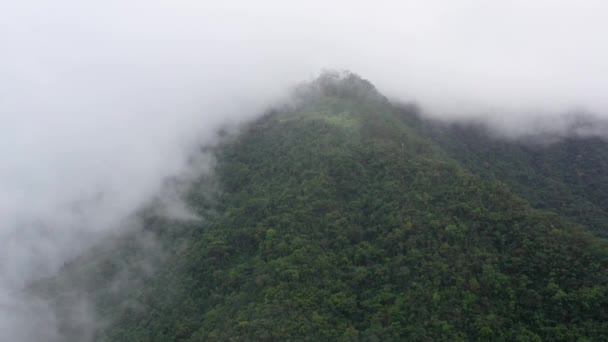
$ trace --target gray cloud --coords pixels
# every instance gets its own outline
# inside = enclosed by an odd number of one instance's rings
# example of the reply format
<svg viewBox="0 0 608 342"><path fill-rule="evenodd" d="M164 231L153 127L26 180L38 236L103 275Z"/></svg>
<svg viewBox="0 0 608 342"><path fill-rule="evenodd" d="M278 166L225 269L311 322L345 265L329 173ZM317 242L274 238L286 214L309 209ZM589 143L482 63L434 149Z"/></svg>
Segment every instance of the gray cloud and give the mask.
<svg viewBox="0 0 608 342"><path fill-rule="evenodd" d="M214 142L214 131L224 123L246 120L286 94L290 85L315 76L322 67L350 69L372 81L386 95L403 100L417 100L430 115L450 118L475 117L512 132L527 132L531 118L554 118L556 114L579 107L603 117L608 113L608 47L605 42L607 4L602 1L372 1L256 1L116 0L93 2L71 0L45 1L23 0L0 4L0 190L0 302L0 307L14 307L20 302L10 295L31 280L50 273L157 193L166 177L178 174L186 167L188 154L196 144ZM14 341L24 337L11 315L0 309L0 330L15 331Z"/></svg>

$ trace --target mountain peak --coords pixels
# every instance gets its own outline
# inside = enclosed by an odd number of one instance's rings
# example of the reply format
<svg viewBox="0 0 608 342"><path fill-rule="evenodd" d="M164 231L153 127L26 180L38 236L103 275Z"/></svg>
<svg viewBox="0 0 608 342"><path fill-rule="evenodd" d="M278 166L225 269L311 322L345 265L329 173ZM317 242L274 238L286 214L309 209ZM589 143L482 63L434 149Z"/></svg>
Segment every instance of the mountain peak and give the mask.
<svg viewBox="0 0 608 342"><path fill-rule="evenodd" d="M324 70L317 78L311 82L300 85L296 90L296 96L306 99L324 97L332 97L361 100L367 101L372 100L385 102L386 98L379 93L375 86L369 81L363 78L357 74L347 70Z"/></svg>

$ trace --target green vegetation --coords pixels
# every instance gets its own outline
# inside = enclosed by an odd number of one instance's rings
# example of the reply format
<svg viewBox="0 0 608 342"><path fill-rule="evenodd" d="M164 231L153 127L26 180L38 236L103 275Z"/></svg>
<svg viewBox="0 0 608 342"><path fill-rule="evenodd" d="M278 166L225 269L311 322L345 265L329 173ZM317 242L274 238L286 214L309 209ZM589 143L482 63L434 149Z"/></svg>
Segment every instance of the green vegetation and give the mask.
<svg viewBox="0 0 608 342"><path fill-rule="evenodd" d="M457 125L448 126L415 119L421 131L438 144L453 158L469 171L491 181L502 181L527 200L536 208L554 211L562 216L587 227L599 236L608 237L608 171L608 143L596 138L567 138L548 143L542 137L522 142L506 139L496 139L488 135L486 130L480 127Z"/></svg>
<svg viewBox="0 0 608 342"><path fill-rule="evenodd" d="M594 341L608 338L608 247L605 241L555 213L535 209L510 187L529 199L535 192L530 184L489 176L485 169L471 165L485 157L481 152L465 160L472 147L467 143L449 145L459 137L455 134L448 136L445 143L411 121L415 114L391 106L370 84L353 76L339 77L328 74L301 92L302 101L295 109L273 112L247 127L237 139L218 147L216 178L197 182L188 197L195 210L205 212L206 222L197 226L158 221L149 226L171 250L162 268L114 301L108 291L103 295L93 286L86 291L95 294L101 315L110 323L97 331L98 341L209 341L242 340L278 341L299 340L387 341L394 340L429 341ZM200 188L217 181L217 195L211 202ZM593 197L604 193L568 190L600 207ZM84 272L102 272L97 263ZM569 168L559 173L568 184ZM79 268L70 265L64 272L69 275ZM574 211L565 216L580 223ZM484 155L492 164L500 157ZM537 168L520 169L516 172L536 172ZM544 203L542 194L534 204Z"/></svg>

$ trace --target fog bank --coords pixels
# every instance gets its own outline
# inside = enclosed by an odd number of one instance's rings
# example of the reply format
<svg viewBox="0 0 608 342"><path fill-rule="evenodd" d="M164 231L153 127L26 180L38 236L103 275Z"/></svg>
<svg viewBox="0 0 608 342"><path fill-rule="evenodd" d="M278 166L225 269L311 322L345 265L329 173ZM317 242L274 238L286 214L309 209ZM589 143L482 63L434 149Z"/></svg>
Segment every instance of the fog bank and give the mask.
<svg viewBox="0 0 608 342"><path fill-rule="evenodd" d="M605 118L608 114L608 48L605 41L607 2L597 1L375 1L308 1L297 3L281 1L230 1L148 0L88 2L69 0L47 1L23 0L0 4L0 180L0 329L14 340L28 340L30 323L16 322L27 318L33 306L12 295L30 281L55 271L61 264L88 246L98 235L112 228L157 193L164 179L185 170L189 153L198 146L215 142L215 131L227 122L245 121L285 96L292 85L313 78L323 68L349 69L372 81L383 94L404 101L417 101L428 115L451 119L474 118L487 121L500 131L529 133L531 127L560 127L564 121L552 120L562 113L578 109ZM41 326L54 324L43 316Z"/></svg>

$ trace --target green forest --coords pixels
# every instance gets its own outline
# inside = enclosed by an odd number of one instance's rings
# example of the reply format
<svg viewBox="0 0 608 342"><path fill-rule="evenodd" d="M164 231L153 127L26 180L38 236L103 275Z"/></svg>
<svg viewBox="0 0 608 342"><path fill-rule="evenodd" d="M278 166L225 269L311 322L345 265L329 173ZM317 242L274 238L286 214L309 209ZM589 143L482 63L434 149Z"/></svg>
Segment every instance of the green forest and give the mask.
<svg viewBox="0 0 608 342"><path fill-rule="evenodd" d="M200 222L181 222L143 213L144 226L67 264L58 276L35 285L34 290L54 300L63 317L73 317L72 297L61 289L79 287L80 294L92 297L101 323L90 333L73 320L65 318L62 333L77 342L89 333L95 341L547 341L608 341L608 188L608 144L598 139L573 138L546 145L492 138L481 127L443 124L422 118L415 106L392 104L367 81L352 74L346 76L329 73L297 89L294 104L268 111L264 116L244 126L239 134L213 147L217 162L213 173L195 181L186 195L189 205L204 219ZM142 233L153 237L166 253L160 257L134 243ZM107 285L124 272L125 264L133 274L130 285L116 291ZM155 273L139 272L142 259L158 264Z"/></svg>

